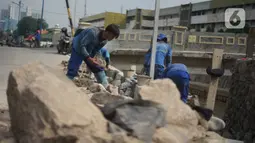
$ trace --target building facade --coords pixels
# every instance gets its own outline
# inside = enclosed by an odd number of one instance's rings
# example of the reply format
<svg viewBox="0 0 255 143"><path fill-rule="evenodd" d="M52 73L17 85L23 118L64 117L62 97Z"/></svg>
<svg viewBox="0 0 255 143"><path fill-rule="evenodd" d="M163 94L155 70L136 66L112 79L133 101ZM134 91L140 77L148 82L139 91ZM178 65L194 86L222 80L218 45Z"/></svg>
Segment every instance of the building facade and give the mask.
<svg viewBox="0 0 255 143"><path fill-rule="evenodd" d="M224 5L218 4L219 3L218 1L216 5L216 1L205 2L201 3L193 4L192 8L191 23L190 27L193 29L205 31L207 27L212 27L212 30L213 28L215 32L222 30L226 30L225 23L225 10L228 8L242 8L245 10L246 14L246 24L250 26L255 26L255 1L248 1L245 3L234 3L233 1L229 1L229 3L224 3Z"/></svg>
<svg viewBox="0 0 255 143"><path fill-rule="evenodd" d="M39 13L32 13L31 16L36 19L40 19L41 18L41 14Z"/></svg>
<svg viewBox="0 0 255 143"><path fill-rule="evenodd" d="M222 30L226 30L225 24L225 10L228 8L243 8L246 12L246 23L250 26L255 26L255 0L247 0L244 2L241 0L237 1L227 0L214 0L210 1L190 4L191 3L178 6L160 9L159 18L159 30L170 30L173 26L177 26L177 25L189 27L191 30L198 31L206 31L208 26L216 32ZM135 20L134 29L153 29L154 19L154 11L152 10L148 13L143 11L147 11L149 10L135 9L133 10L128 10L126 15L127 19L127 24L130 24L130 21Z"/></svg>
<svg viewBox="0 0 255 143"><path fill-rule="evenodd" d="M104 28L108 25L113 23L119 25L121 29L122 28L125 28L126 22L126 16L125 14L110 12L105 12L103 13L102 13L86 17L80 19L80 22L84 22L91 23L92 26L96 26L99 27Z"/></svg>
<svg viewBox="0 0 255 143"><path fill-rule="evenodd" d="M126 27L129 27L133 29L149 29L153 28L150 26L153 25L154 16L152 15L154 15L154 11L152 10L148 10L136 8L136 9L131 10L127 10L126 15Z"/></svg>
<svg viewBox="0 0 255 143"><path fill-rule="evenodd" d="M1 15L0 20L5 20L5 18L8 18L10 14L9 15L9 10L7 9L2 9L1 11Z"/></svg>

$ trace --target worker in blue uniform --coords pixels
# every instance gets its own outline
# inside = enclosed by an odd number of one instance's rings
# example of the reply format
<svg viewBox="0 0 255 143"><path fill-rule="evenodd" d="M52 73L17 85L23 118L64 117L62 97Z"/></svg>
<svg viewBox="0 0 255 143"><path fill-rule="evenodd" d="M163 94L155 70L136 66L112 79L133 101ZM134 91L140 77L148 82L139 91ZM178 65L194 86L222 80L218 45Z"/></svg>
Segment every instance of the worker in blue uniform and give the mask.
<svg viewBox="0 0 255 143"><path fill-rule="evenodd" d="M106 68L108 68L110 63L110 55L108 51L104 46L99 52L101 56L102 54L102 56L106 62Z"/></svg>
<svg viewBox="0 0 255 143"><path fill-rule="evenodd" d="M72 47L72 51L68 66L67 76L71 79L78 75L78 71L82 61L84 61L89 69L93 72L97 80L97 82L102 84L106 87L108 83L103 67L99 65L99 64L93 56L93 53L95 53L99 52L102 47L104 47L107 42L113 40L114 38L118 38L120 32L118 26L114 24L110 24L103 30L99 28L95 27L87 28L85 29L73 38Z"/></svg>
<svg viewBox="0 0 255 143"><path fill-rule="evenodd" d="M189 92L189 88L190 76L188 72L187 68L184 64L176 63L174 64L169 64L165 71L164 70L163 78L168 78L172 80L176 85L181 95L181 100L186 103L187 103L188 96Z"/></svg>
<svg viewBox="0 0 255 143"><path fill-rule="evenodd" d="M170 46L170 45L167 44L167 36L164 34L160 34L157 36L156 53L155 66L154 79L157 79L162 78L162 75L165 69L166 65L171 64L172 54L172 50ZM152 48L150 48L146 54L145 56L145 60L144 67L145 73L146 75L150 75L150 67Z"/></svg>

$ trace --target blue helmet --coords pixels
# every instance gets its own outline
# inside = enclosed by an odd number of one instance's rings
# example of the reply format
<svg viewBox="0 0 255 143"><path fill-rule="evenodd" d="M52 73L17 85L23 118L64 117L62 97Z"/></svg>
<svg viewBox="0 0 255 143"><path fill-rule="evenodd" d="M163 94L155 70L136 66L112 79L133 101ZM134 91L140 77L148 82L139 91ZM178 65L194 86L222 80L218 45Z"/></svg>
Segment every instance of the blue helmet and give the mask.
<svg viewBox="0 0 255 143"><path fill-rule="evenodd" d="M167 39L167 36L164 34L160 33L159 35L158 33L157 40L161 40L160 41L164 39Z"/></svg>

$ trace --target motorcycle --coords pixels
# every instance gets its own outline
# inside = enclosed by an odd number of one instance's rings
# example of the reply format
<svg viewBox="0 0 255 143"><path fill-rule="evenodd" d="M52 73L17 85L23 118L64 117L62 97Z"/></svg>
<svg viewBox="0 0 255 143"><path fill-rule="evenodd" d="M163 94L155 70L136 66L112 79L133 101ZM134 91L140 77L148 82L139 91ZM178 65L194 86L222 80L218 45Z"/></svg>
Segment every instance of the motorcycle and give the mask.
<svg viewBox="0 0 255 143"><path fill-rule="evenodd" d="M29 35L28 37L24 39L25 41L29 42L29 47L32 48L36 48L36 43L34 35Z"/></svg>
<svg viewBox="0 0 255 143"><path fill-rule="evenodd" d="M0 45L3 46L4 44L4 40L0 40Z"/></svg>
<svg viewBox="0 0 255 143"><path fill-rule="evenodd" d="M66 55L70 53L71 53L71 48L70 39L68 38L64 38L63 40L59 40L57 47L58 53L61 54Z"/></svg>
<svg viewBox="0 0 255 143"><path fill-rule="evenodd" d="M16 47L16 42L14 38L12 37L14 36L9 36L6 41L6 45L9 47Z"/></svg>

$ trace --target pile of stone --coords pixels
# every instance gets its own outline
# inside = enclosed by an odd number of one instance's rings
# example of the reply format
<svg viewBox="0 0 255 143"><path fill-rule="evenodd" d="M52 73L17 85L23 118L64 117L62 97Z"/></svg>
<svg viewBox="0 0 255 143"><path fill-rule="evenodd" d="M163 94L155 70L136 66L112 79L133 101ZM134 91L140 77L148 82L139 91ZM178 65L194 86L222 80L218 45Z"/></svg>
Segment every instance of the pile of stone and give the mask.
<svg viewBox="0 0 255 143"><path fill-rule="evenodd" d="M112 66L109 66L109 69L106 70L106 73L109 84L108 88L106 89L101 85L96 83L96 80L93 75L87 68L85 63L83 63L80 68L79 70L78 77L76 77L74 81L77 86L80 87L84 87L91 91L93 93L97 93L96 96L99 93L104 93L104 95L108 95L111 94L117 96L121 96L124 98L128 97L132 97L134 96L134 92L137 81L135 79L125 78L123 72ZM68 61L62 61L62 63L64 71L65 73L67 70Z"/></svg>
<svg viewBox="0 0 255 143"><path fill-rule="evenodd" d="M122 78L120 86L111 85L106 89L100 84L95 83L94 79L89 78L86 70L81 70L79 77L76 79L75 84L65 76L62 71L51 68L40 63L32 63L14 70L10 73L8 81L7 96L9 106L11 129L13 136L7 128L5 139L0 140L1 143L12 143L16 142L21 143L84 143L143 143L137 136L132 136L122 127L114 124L105 118L101 110L105 105L119 101L130 101L134 100L121 95L118 92L123 90L124 94L130 87L132 90L133 79L131 85L124 86L130 81ZM201 115L186 104L181 101L179 92L175 85L172 81L167 79L151 81L146 85L140 86L138 94L145 101L151 101L160 104L167 111L165 115L165 123L163 127L158 127L153 131L151 143L180 143L184 142L197 143L213 143L211 142L224 143L228 141L217 134L207 130L212 130L212 126L210 125L210 121L205 120ZM114 76L109 76L114 81L121 79L115 75L122 73L118 71ZM113 127L117 130L113 131L108 130ZM80 83L78 87L76 83Z"/></svg>
<svg viewBox="0 0 255 143"><path fill-rule="evenodd" d="M107 90L99 84L94 83L88 78L85 84L91 86L87 87L78 87L60 71L55 70L40 63L33 63L21 67L11 72L9 77L8 84L7 95L9 106L11 121L11 129L16 141L20 143L37 143L41 142L46 143L58 142L65 143L134 143L143 142L135 137L130 136L124 132L118 133L109 133L108 128L111 122L106 120L97 106L91 102L103 105L107 103L125 99L118 95L114 95L110 86ZM149 85L142 86L139 94L143 99L153 101L162 104L167 111L166 118L166 126L156 129L152 137L152 143L159 143L202 142L225 142L225 139L213 132L208 132L208 122L203 119L198 113L182 102L179 98L179 93L174 83L169 80L158 80L151 81ZM111 96L115 98L103 98ZM101 98L92 98L97 96ZM93 94L91 97L89 94Z"/></svg>

